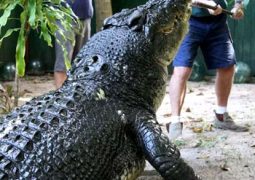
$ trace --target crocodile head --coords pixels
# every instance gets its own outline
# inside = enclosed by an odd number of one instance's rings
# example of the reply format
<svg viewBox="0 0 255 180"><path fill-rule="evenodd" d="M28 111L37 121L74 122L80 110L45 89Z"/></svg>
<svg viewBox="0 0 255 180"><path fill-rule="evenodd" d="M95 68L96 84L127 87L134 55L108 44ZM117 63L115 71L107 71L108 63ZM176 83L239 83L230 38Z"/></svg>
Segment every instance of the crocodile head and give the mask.
<svg viewBox="0 0 255 180"><path fill-rule="evenodd" d="M147 11L147 15L146 22L144 26L144 30L146 34L152 41L153 45L156 49L155 53L157 57L158 61L164 65L169 65L178 49L179 45L187 30L187 22L190 16L191 10L189 4L189 0L160 0L156 1L152 0L148 2L150 6Z"/></svg>
<svg viewBox="0 0 255 180"><path fill-rule="evenodd" d="M104 29L115 26L116 27L124 26L126 25L134 31L142 33L146 36L146 39L153 43L154 48L154 52L157 58L161 64L165 65L169 65L171 62L176 52L180 42L187 30L187 22L190 16L191 12L190 4L190 0L149 0L145 5L141 5L134 9L125 9L121 12L109 18L104 21Z"/></svg>

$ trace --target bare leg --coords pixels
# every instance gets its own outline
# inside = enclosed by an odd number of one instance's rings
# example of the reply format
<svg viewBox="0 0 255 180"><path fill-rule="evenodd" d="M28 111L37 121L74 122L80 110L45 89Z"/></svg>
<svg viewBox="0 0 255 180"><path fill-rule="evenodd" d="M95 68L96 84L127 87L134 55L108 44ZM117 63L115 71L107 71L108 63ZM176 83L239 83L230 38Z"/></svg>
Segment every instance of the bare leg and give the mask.
<svg viewBox="0 0 255 180"><path fill-rule="evenodd" d="M181 136L183 127L183 123L180 120L181 109L184 101L186 90L186 83L191 73L192 69L189 67L175 67L173 73L170 83L169 87L170 91L169 92L171 105L172 115L170 120L172 124L167 123L166 125L168 132L168 136L170 140L173 140Z"/></svg>
<svg viewBox="0 0 255 180"><path fill-rule="evenodd" d="M56 88L60 88L65 80L66 80L67 77L66 72L54 72L54 79L56 87Z"/></svg>
<svg viewBox="0 0 255 180"><path fill-rule="evenodd" d="M217 105L223 107L227 107L228 101L229 96L231 91L233 77L234 75L234 66L230 66L232 67L218 69L217 72L215 85L215 89L217 98ZM216 112L215 113L215 117L214 126L217 128L235 131L238 132L244 132L249 131L249 128L244 126L236 125L232 118L227 114L229 113L225 112L223 114Z"/></svg>
<svg viewBox="0 0 255 180"><path fill-rule="evenodd" d="M220 106L227 106L228 100L230 93L232 85L234 73L234 66L230 66L232 67L218 69L217 72L215 86L215 90L217 98L217 105Z"/></svg>
<svg viewBox="0 0 255 180"><path fill-rule="evenodd" d="M172 115L175 116L180 116L182 103L184 100L184 94L186 87L186 83L191 73L192 69L189 67L175 67L170 81L169 90L170 99Z"/></svg>

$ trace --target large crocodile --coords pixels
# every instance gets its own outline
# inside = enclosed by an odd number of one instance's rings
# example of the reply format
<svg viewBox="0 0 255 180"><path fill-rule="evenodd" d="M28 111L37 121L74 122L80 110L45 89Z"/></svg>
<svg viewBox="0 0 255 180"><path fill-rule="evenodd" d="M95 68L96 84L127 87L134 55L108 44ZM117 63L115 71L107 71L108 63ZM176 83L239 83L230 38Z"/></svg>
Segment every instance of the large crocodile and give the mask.
<svg viewBox="0 0 255 180"><path fill-rule="evenodd" d="M163 133L156 119L155 112L159 106L165 93L165 88L167 77L166 67L170 62L186 30L188 17L190 13L189 0L150 0L145 4L133 9L126 9L105 20L102 31L94 35L82 49L74 61L68 74L68 78L60 89L35 98L1 118L0 133L0 179L74 179L97 180L120 179L136 179L144 168L146 158L164 179L193 180L198 179L192 169L182 159L178 150Z"/></svg>

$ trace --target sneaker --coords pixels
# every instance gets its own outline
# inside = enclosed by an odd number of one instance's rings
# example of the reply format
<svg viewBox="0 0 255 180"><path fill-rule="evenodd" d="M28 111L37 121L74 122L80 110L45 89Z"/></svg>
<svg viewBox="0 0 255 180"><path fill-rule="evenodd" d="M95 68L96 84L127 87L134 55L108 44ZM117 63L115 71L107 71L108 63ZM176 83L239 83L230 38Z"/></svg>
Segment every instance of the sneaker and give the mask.
<svg viewBox="0 0 255 180"><path fill-rule="evenodd" d="M173 123L170 123L166 124L166 127L168 132L168 136L170 140L174 140L181 136L182 135L183 123L181 122L177 122Z"/></svg>
<svg viewBox="0 0 255 180"><path fill-rule="evenodd" d="M244 126L242 126L235 124L235 123L230 115L226 112L225 113L221 115L222 114L217 114L214 110L215 116L215 120L214 118L213 126L216 128L226 130L230 130L238 132L245 132L249 131L249 128Z"/></svg>

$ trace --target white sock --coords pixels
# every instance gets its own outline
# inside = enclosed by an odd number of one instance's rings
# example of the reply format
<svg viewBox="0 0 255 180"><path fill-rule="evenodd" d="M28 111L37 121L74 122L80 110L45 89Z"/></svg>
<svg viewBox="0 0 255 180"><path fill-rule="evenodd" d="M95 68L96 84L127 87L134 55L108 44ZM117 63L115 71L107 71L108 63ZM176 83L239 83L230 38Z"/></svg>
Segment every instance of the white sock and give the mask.
<svg viewBox="0 0 255 180"><path fill-rule="evenodd" d="M172 123L177 123L181 121L181 117L179 116L171 116L170 121Z"/></svg>
<svg viewBox="0 0 255 180"><path fill-rule="evenodd" d="M227 107L225 106L217 106L215 111L216 111L217 114L225 114L223 113L227 112Z"/></svg>

